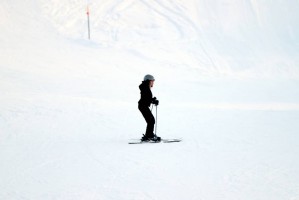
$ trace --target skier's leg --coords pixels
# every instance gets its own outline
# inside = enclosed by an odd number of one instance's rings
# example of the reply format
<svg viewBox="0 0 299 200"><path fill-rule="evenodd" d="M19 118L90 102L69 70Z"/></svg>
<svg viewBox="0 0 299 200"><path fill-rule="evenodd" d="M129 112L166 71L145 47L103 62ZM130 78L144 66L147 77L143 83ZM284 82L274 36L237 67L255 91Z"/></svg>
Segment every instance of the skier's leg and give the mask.
<svg viewBox="0 0 299 200"><path fill-rule="evenodd" d="M145 132L146 137L150 138L154 136L153 131L154 133L154 129L155 119L149 108L145 106L140 106L138 107L143 116L147 123L146 134Z"/></svg>
<svg viewBox="0 0 299 200"><path fill-rule="evenodd" d="M155 119L151 112L148 113L147 124L146 135L150 138L154 137L154 131Z"/></svg>

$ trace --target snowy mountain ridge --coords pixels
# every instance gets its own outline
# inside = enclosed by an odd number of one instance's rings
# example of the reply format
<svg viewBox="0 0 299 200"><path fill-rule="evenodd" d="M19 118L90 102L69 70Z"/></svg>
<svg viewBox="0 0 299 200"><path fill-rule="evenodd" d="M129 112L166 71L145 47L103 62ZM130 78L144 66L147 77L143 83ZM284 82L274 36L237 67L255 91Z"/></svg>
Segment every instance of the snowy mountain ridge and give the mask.
<svg viewBox="0 0 299 200"><path fill-rule="evenodd" d="M155 1L96 1L82 1L68 0L63 2L54 0L48 1L39 0L34 3L30 1L11 2L7 1L2 1L3 17L0 23L4 23L2 29L12 30L8 34L17 37L29 37L35 32L35 36L45 36L50 32L56 32L66 38L76 40L87 40L87 24L86 7L89 7L90 13L92 42L98 45L111 46L122 46L128 53L148 58L152 65L160 67L174 66L180 68L184 66L196 70L199 75L196 79L205 77L206 75L245 79L252 78L290 78L299 79L298 60L298 41L299 29L297 25L298 15L296 11L299 5L295 1L279 2L265 1L261 2L253 1L211 1L207 2L191 0L185 1L169 1L165 0ZM18 36L18 30L26 30L29 35L23 34Z"/></svg>

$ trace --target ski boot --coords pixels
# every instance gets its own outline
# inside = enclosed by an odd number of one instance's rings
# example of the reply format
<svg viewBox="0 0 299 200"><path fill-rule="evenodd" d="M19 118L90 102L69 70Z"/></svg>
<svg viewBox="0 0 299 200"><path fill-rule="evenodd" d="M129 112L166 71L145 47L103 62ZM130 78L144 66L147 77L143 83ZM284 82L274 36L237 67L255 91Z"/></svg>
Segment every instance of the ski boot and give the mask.
<svg viewBox="0 0 299 200"><path fill-rule="evenodd" d="M156 142L160 142L161 141L161 137L159 137L155 135L149 139L151 140L149 141Z"/></svg>
<svg viewBox="0 0 299 200"><path fill-rule="evenodd" d="M148 142L150 140L149 137L144 134L143 135L141 139L141 142Z"/></svg>
<svg viewBox="0 0 299 200"><path fill-rule="evenodd" d="M142 142L160 142L161 141L161 137L156 136L156 135L148 137L147 135L143 134L143 137L141 139Z"/></svg>

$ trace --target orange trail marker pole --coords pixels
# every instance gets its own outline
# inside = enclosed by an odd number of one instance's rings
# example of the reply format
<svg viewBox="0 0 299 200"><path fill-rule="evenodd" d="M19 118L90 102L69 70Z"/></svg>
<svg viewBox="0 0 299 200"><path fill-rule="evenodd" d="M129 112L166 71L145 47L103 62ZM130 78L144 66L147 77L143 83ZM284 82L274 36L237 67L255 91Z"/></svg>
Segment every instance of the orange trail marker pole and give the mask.
<svg viewBox="0 0 299 200"><path fill-rule="evenodd" d="M86 8L87 13L87 17L88 31L88 38L90 41L90 19L89 14L90 16L89 7L87 4L87 10Z"/></svg>

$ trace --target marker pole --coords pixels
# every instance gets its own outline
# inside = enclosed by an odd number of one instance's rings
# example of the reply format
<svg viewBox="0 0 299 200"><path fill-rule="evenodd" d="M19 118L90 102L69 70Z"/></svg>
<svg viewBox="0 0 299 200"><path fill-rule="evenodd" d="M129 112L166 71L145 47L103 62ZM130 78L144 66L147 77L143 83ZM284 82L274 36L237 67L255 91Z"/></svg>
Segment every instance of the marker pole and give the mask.
<svg viewBox="0 0 299 200"><path fill-rule="evenodd" d="M89 7L87 4L87 17L88 31L88 38L90 41L90 19L89 14L90 16Z"/></svg>

